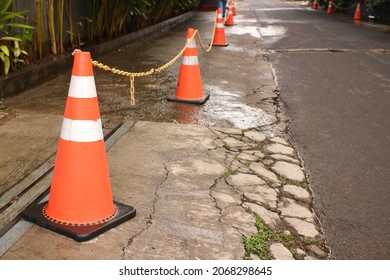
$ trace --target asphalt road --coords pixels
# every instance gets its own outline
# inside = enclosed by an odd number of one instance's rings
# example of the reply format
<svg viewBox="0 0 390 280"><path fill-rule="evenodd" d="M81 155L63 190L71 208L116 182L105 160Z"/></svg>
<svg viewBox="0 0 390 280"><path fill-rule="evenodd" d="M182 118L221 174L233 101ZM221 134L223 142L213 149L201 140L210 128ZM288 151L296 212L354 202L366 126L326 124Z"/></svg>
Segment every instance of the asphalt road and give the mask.
<svg viewBox="0 0 390 280"><path fill-rule="evenodd" d="M388 237L390 230L390 213L389 209L390 193L390 53L381 51L390 48L390 35L389 28L374 28L375 25L354 23L352 17L331 14L276 0L248 0L257 18L259 29L279 86L281 107L290 119L289 129L291 138L303 161L314 196L314 208L322 224L331 252L331 259L390 259L390 245Z"/></svg>

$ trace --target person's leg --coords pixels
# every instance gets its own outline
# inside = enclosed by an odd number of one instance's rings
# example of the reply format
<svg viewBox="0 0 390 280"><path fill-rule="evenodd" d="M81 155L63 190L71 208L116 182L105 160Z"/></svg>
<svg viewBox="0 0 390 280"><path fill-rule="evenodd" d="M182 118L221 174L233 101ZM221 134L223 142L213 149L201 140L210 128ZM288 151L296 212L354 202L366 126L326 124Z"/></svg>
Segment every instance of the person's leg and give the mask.
<svg viewBox="0 0 390 280"><path fill-rule="evenodd" d="M218 9L219 7L222 11L222 16L225 17L226 5L227 0L218 0Z"/></svg>
<svg viewBox="0 0 390 280"><path fill-rule="evenodd" d="M222 10L223 10L223 1L222 0L218 0L218 8Z"/></svg>
<svg viewBox="0 0 390 280"><path fill-rule="evenodd" d="M223 7L222 12L223 17L225 17L226 13L227 0L222 0L223 4L222 2Z"/></svg>

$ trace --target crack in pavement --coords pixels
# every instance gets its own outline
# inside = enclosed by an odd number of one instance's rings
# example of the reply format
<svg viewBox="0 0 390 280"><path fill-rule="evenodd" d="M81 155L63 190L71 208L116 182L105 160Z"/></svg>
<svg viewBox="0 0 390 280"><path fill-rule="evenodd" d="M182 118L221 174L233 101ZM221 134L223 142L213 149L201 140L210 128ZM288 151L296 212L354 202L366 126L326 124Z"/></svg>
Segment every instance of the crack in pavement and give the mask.
<svg viewBox="0 0 390 280"><path fill-rule="evenodd" d="M165 176L156 188L154 193L154 197L152 201L153 208L151 212L147 217L145 224L145 226L139 231L135 234L130 237L128 241L126 246L122 248L122 260L125 260L126 251L132 244L135 238L139 236L149 228L152 224L153 216L156 212L156 203L159 197L158 192L160 188L165 182L168 178L169 174L169 169L168 171L167 163L164 163L165 175Z"/></svg>
<svg viewBox="0 0 390 280"><path fill-rule="evenodd" d="M277 53L337 53L341 52L348 53L357 53L372 52L381 54L385 54L390 53L390 49L355 49L335 48L298 48L294 49L268 49L268 53L272 54Z"/></svg>

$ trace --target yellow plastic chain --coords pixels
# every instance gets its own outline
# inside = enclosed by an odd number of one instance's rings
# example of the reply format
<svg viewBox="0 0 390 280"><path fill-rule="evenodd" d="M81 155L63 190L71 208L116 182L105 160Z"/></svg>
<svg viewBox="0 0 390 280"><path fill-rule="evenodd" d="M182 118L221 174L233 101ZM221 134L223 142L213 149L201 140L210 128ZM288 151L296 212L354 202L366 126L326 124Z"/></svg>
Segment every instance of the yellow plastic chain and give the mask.
<svg viewBox="0 0 390 280"><path fill-rule="evenodd" d="M160 73L168 68L180 58L188 47L193 39L197 36L203 51L208 52L212 49L212 41L214 37L215 33L216 21L215 22L214 29L212 37L211 42L208 49L205 48L198 30L196 28L191 38L188 39L186 45L182 49L175 57L165 64L157 68L151 68L150 70L143 72L129 72L114 68L99 62L95 60L92 60L92 65L102 70L110 72L119 75L126 76L130 78L130 104L135 106L135 96L134 77L141 77L151 75L156 73ZM73 51L73 56L77 52L81 52L81 50L77 49Z"/></svg>

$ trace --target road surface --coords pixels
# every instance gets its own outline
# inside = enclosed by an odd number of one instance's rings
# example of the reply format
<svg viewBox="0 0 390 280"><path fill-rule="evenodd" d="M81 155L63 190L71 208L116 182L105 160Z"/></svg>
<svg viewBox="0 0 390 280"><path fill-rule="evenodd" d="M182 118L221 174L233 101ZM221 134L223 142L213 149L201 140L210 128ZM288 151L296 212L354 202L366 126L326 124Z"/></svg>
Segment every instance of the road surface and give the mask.
<svg viewBox="0 0 390 280"><path fill-rule="evenodd" d="M356 23L346 15L328 14L324 11L317 11L294 4L273 0L248 0L258 20L259 31L262 37L280 89L280 99L282 109L290 119L290 135L303 161L314 196L314 208L321 221L331 252L331 259L390 259L390 249L388 237L390 230L390 213L389 209L390 195L389 183L390 179L390 37L389 28L375 28L373 24Z"/></svg>

